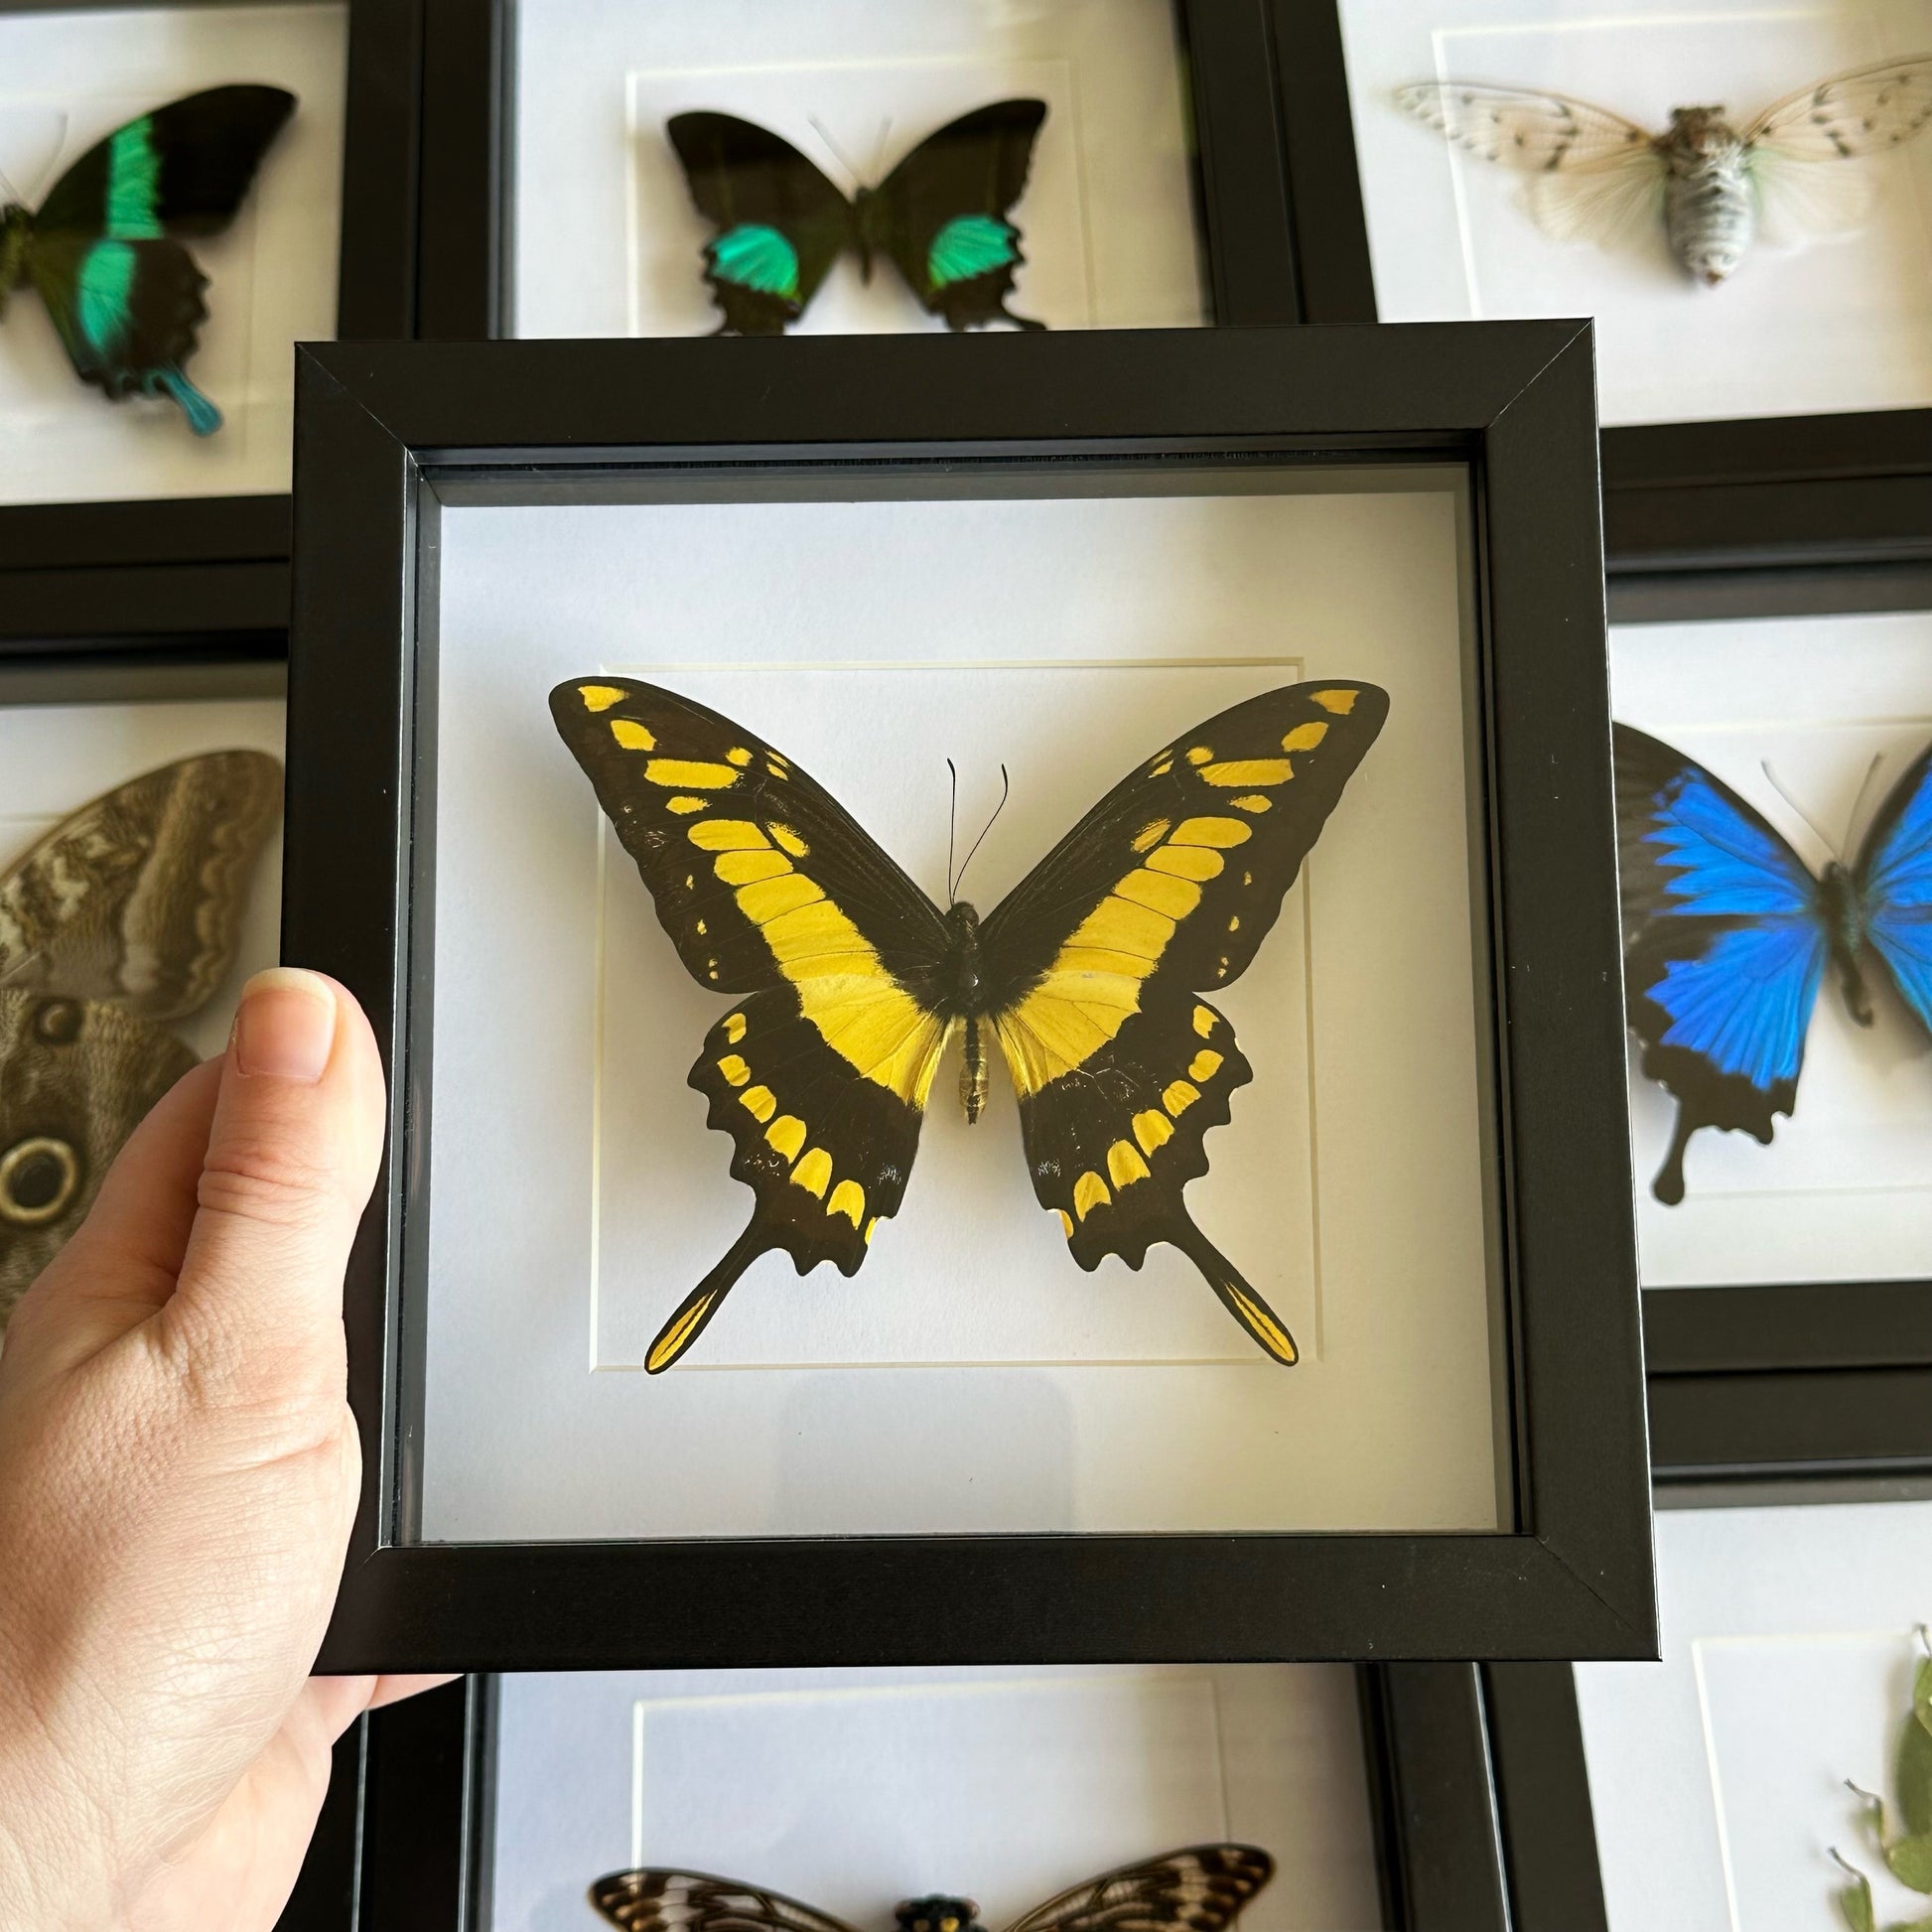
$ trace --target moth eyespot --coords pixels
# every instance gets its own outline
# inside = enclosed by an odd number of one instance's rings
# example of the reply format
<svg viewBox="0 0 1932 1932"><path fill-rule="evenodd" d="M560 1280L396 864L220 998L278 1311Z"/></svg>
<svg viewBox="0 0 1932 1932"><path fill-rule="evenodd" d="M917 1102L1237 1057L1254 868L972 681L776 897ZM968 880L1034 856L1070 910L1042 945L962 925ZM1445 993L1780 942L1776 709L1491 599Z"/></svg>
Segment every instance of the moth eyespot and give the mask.
<svg viewBox="0 0 1932 1932"><path fill-rule="evenodd" d="M82 1182L79 1157L69 1142L49 1136L32 1136L15 1143L0 1158L0 1220L20 1228L39 1228L59 1218L72 1202Z"/></svg>
<svg viewBox="0 0 1932 1932"><path fill-rule="evenodd" d="M80 1002L63 998L42 1001L34 1010L31 1021L31 1030L36 1040L44 1044L57 1045L72 1044L79 1037L84 1020Z"/></svg>

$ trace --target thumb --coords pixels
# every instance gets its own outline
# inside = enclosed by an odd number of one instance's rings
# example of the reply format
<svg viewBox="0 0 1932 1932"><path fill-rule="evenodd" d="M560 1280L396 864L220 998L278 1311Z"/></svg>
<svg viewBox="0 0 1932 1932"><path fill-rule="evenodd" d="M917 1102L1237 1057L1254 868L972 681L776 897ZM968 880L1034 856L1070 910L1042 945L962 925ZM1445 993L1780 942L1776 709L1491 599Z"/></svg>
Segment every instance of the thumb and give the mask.
<svg viewBox="0 0 1932 1932"><path fill-rule="evenodd" d="M241 1355L307 1353L322 1339L339 1355L344 1274L351 1241L372 1186L382 1146L385 1112L382 1068L371 1029L350 993L322 974L278 967L253 976L244 989L220 1080L198 1189L198 1204L175 1294L161 1313L191 1343L218 1338Z"/></svg>

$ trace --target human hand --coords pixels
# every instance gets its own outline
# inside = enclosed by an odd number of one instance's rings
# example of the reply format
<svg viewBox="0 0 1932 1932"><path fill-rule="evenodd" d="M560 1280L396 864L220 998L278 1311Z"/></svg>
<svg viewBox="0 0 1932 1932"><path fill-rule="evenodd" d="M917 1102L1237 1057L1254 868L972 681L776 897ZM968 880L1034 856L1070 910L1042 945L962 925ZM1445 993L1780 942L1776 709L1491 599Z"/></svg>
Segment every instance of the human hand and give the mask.
<svg viewBox="0 0 1932 1932"><path fill-rule="evenodd" d="M370 1027L349 994L322 976L276 969L248 982L227 1052L187 1074L128 1140L85 1222L19 1304L0 1356L0 1926L47 1932L257 1932L273 1924L299 1867L328 1780L332 1742L365 1709L435 1680L310 1677L340 1577L360 1486L359 1444L346 1399L342 1294L347 1251L376 1173L385 1125L384 1078Z"/></svg>

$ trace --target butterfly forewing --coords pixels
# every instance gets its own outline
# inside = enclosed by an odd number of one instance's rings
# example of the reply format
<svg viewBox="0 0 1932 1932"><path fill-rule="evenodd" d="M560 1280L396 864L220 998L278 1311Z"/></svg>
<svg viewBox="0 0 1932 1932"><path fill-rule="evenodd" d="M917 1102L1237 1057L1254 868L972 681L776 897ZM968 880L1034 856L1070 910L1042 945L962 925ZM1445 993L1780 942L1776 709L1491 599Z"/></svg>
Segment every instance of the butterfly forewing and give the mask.
<svg viewBox="0 0 1932 1932"><path fill-rule="evenodd" d="M1270 1879L1276 1866L1268 1852L1239 1844L1209 1844L1182 1849L1136 1864L1120 1867L1058 1894L1016 1921L1006 1932L1163 1932L1181 1925L1191 1932L1223 1932Z"/></svg>
<svg viewBox="0 0 1932 1932"><path fill-rule="evenodd" d="M1932 749L1927 748L1893 786L1864 840L1857 877L1859 896L1871 945L1883 960L1905 1002L1921 1024L1932 1031Z"/></svg>
<svg viewBox="0 0 1932 1932"><path fill-rule="evenodd" d="M1229 1119L1229 1093L1252 1076L1225 1018L1204 996L1240 977L1278 917L1285 894L1387 716L1387 694L1372 686L1338 680L1288 687L1237 705L1171 743L1117 786L990 915L983 928L992 1024L1019 1097L1028 1163L1037 1198L1059 1214L1075 1261L1089 1271L1110 1253L1139 1268L1150 1244L1177 1245L1267 1353L1292 1362L1295 1347L1280 1319L1191 1222L1181 1192L1205 1169L1204 1133Z"/></svg>
<svg viewBox="0 0 1932 1932"><path fill-rule="evenodd" d="M855 1932L844 1921L788 1897L728 1878L671 1869L640 1868L610 1873L591 1885L589 1896L597 1910L624 1932Z"/></svg>
<svg viewBox="0 0 1932 1932"><path fill-rule="evenodd" d="M727 719L671 692L624 678L576 679L551 693L553 718L640 874L687 970L702 985L740 999L712 1030L688 1078L710 1101L709 1123L734 1138L733 1175L755 1188L756 1208L747 1232L672 1317L646 1359L652 1370L668 1366L693 1342L745 1266L767 1248L784 1247L802 1272L827 1259L851 1275L861 1265L876 1220L896 1212L913 1162L927 1092L950 1029L937 1012L946 927L929 899L824 790L774 749Z"/></svg>
<svg viewBox="0 0 1932 1932"><path fill-rule="evenodd" d="M1883 152L1914 137L1932 123L1932 53L1879 63L1836 76L1785 97L1761 112L1744 130L1745 141L1795 160L1818 161L1863 157Z"/></svg>
<svg viewBox="0 0 1932 1932"><path fill-rule="evenodd" d="M1399 105L1481 158L1529 173L1612 168L1655 147L1650 131L1612 111L1561 93L1444 81L1406 84L1396 90Z"/></svg>

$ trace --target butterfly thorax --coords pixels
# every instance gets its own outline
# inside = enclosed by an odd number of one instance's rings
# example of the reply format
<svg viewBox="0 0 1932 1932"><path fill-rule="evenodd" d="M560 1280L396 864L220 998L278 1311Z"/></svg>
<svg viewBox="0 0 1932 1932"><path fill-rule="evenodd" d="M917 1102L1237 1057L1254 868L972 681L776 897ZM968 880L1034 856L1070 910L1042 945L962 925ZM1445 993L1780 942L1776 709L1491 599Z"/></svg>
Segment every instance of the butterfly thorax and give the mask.
<svg viewBox="0 0 1932 1932"><path fill-rule="evenodd" d="M851 244L859 259L862 279L869 283L875 250L887 246L885 206L872 188L860 187L850 202Z"/></svg>
<svg viewBox="0 0 1932 1932"><path fill-rule="evenodd" d="M1716 286L1737 268L1756 233L1756 205L1748 173L1749 147L1729 122L1722 105L1674 108L1670 128L1659 144L1670 169L1666 190L1666 219L1671 247L1683 267L1709 286Z"/></svg>
<svg viewBox="0 0 1932 1932"><path fill-rule="evenodd" d="M1835 860L1826 866L1819 880L1819 908L1847 1009L1861 1027L1869 1027L1874 1020L1860 961L1867 940L1865 908L1856 881L1847 868Z"/></svg>
<svg viewBox="0 0 1932 1932"><path fill-rule="evenodd" d="M959 1896L934 1894L900 1902L894 1911L899 1932L985 1932L978 1924L978 1907L975 1901Z"/></svg>
<svg viewBox="0 0 1932 1932"><path fill-rule="evenodd" d="M6 299L11 290L26 280L27 258L32 229L32 218L27 208L17 202L0 206L0 310L4 310Z"/></svg>
<svg viewBox="0 0 1932 1932"><path fill-rule="evenodd" d="M964 1053L960 1081L960 1099L969 1124L976 1122L985 1106L989 1085L988 1066L978 1020L986 1009L986 994L978 914L970 902L955 900L944 916L950 940L941 969L939 1011L949 1019L964 1020Z"/></svg>

